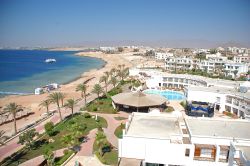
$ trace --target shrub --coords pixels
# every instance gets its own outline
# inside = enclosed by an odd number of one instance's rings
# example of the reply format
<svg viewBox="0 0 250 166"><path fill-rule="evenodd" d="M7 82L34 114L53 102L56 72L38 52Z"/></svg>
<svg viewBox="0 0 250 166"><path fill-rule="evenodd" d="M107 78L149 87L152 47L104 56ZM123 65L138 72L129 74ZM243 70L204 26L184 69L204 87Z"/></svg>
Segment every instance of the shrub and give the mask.
<svg viewBox="0 0 250 166"><path fill-rule="evenodd" d="M93 110L95 112L98 110L97 107L94 107Z"/></svg>
<svg viewBox="0 0 250 166"><path fill-rule="evenodd" d="M187 102L183 101L179 104L182 105L184 108L185 110L187 105L186 103Z"/></svg>
<svg viewBox="0 0 250 166"><path fill-rule="evenodd" d="M91 115L89 113L85 113L84 116L86 118L91 118Z"/></svg>
<svg viewBox="0 0 250 166"><path fill-rule="evenodd" d="M67 150L66 148L63 152L64 155L68 154L69 152L68 148Z"/></svg>
<svg viewBox="0 0 250 166"><path fill-rule="evenodd" d="M46 132L49 136L53 136L55 132L54 131L54 126L53 122L50 122L46 123L44 127Z"/></svg>
<svg viewBox="0 0 250 166"><path fill-rule="evenodd" d="M170 106L168 106L165 111L166 112L173 112L174 110L174 108Z"/></svg>

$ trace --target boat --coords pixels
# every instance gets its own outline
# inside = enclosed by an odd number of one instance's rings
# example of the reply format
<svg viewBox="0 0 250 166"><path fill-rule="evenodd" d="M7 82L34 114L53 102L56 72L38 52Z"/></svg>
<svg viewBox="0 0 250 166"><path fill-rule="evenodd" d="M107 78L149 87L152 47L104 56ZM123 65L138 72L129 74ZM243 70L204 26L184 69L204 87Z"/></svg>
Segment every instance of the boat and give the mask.
<svg viewBox="0 0 250 166"><path fill-rule="evenodd" d="M52 63L56 62L56 59L46 59L45 62L48 63Z"/></svg>

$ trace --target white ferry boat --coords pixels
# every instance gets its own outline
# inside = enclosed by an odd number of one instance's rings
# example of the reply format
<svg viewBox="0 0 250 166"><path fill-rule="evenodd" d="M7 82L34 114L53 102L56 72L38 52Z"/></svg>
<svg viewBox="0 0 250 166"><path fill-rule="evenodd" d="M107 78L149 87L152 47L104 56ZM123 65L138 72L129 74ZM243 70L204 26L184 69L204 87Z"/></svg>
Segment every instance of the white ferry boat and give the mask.
<svg viewBox="0 0 250 166"><path fill-rule="evenodd" d="M56 59L46 59L45 62L48 63L52 63L56 62Z"/></svg>

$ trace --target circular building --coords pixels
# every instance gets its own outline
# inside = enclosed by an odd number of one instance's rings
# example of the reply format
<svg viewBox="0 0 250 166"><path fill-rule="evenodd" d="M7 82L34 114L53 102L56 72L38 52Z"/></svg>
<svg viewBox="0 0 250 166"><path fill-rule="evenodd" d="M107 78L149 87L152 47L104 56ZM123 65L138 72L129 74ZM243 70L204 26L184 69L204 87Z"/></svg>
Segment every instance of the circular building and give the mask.
<svg viewBox="0 0 250 166"><path fill-rule="evenodd" d="M136 92L121 93L113 96L112 97L112 103L114 107L120 110L130 112L148 112L149 108L166 108L167 99L159 95L155 94L146 94L140 91Z"/></svg>

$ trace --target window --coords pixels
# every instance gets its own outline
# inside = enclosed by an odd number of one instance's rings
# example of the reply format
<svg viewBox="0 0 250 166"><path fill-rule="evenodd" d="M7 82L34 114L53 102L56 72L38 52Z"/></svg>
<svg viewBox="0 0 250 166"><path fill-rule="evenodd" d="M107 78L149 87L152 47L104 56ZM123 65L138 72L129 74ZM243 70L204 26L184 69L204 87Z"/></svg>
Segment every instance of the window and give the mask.
<svg viewBox="0 0 250 166"><path fill-rule="evenodd" d="M223 159L227 159L228 155L228 150L222 150L224 151L220 151L220 155L219 158Z"/></svg>
<svg viewBox="0 0 250 166"><path fill-rule="evenodd" d="M185 152L185 156L188 157L190 156L190 149L186 149Z"/></svg>
<svg viewBox="0 0 250 166"><path fill-rule="evenodd" d="M212 153L212 149L201 149L201 153L200 157L209 157L210 158Z"/></svg>

